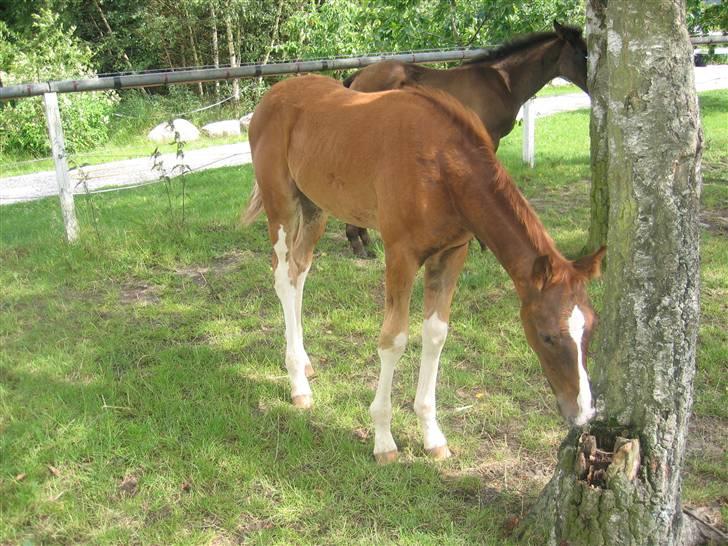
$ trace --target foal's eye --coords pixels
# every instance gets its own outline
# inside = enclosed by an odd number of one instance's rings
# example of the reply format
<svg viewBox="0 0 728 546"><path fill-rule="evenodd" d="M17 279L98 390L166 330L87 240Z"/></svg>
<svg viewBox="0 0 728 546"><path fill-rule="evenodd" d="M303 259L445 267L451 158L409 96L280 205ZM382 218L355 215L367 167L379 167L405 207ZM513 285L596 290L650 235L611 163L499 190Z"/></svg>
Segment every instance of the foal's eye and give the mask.
<svg viewBox="0 0 728 546"><path fill-rule="evenodd" d="M541 338L543 342L549 345L554 345L555 343L555 337L548 334L540 334Z"/></svg>

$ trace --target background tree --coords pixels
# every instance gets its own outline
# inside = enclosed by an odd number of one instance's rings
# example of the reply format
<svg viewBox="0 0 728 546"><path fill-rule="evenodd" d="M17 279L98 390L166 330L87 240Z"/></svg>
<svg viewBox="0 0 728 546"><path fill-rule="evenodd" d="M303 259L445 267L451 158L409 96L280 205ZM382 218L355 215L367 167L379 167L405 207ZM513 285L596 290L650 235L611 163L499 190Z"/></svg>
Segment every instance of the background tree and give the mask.
<svg viewBox="0 0 728 546"><path fill-rule="evenodd" d="M692 397L699 310L699 212L701 136L684 2L649 0L639 3L626 0L590 1L590 26L605 42L601 60L592 59L591 68L596 67L595 91L605 96L605 119L596 127L604 134L607 147L604 163L610 198L608 245L609 262L594 381L597 398L597 419L585 434L573 429L560 448L556 472L520 532L549 544L632 544L668 546L679 543L683 522L680 500L681 476Z"/></svg>
<svg viewBox="0 0 728 546"><path fill-rule="evenodd" d="M74 27L67 28L60 22L57 14L46 9L33 16L32 32L22 35L11 33L0 25L0 60L8 74L2 79L5 86L24 82L94 76L91 50L74 36ZM63 125L69 152L107 141L109 134L109 119L119 97L113 92L63 94L58 98L63 114ZM38 97L9 102L0 111L0 152L33 152L39 154L47 153L49 146L41 99Z"/></svg>

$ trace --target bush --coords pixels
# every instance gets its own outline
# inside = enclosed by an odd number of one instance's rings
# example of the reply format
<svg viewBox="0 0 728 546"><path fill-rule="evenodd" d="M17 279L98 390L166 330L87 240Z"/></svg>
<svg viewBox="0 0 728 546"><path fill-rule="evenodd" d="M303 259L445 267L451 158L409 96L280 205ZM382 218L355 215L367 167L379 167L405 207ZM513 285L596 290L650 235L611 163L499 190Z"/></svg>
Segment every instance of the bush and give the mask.
<svg viewBox="0 0 728 546"><path fill-rule="evenodd" d="M19 36L11 33L4 27L0 28L0 42L4 43L0 51L0 57L7 71L3 76L3 85L11 85L31 81L42 81L62 79L93 77L91 50L74 36L74 28L64 28L57 15L48 10L43 10L34 16L30 36ZM110 115L119 99L114 92L59 94L59 103L67 150L71 152L87 149L108 140ZM37 156L49 154L50 147L41 98L14 100L0 109L0 153Z"/></svg>

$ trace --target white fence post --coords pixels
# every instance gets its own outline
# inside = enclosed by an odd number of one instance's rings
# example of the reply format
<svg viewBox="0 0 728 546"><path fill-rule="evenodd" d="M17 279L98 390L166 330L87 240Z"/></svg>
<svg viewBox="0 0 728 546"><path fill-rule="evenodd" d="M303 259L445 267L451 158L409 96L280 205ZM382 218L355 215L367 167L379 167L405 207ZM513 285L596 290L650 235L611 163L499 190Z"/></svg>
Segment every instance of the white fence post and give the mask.
<svg viewBox="0 0 728 546"><path fill-rule="evenodd" d="M57 96L55 92L43 94L45 112L59 190L60 203L68 242L75 242L78 238L79 228L75 213L74 199L70 179L65 148L64 136L62 128Z"/></svg>
<svg viewBox="0 0 728 546"><path fill-rule="evenodd" d="M535 164L535 108L533 104L533 99L529 99L523 106L523 132L522 155L523 162L529 165L529 167L533 168Z"/></svg>

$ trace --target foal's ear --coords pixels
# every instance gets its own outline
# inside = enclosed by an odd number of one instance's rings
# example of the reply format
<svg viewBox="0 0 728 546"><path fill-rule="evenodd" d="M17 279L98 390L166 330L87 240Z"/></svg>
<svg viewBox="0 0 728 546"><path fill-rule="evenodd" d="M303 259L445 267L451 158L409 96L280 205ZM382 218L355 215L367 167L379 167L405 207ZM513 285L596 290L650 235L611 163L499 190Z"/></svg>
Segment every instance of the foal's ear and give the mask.
<svg viewBox="0 0 728 546"><path fill-rule="evenodd" d="M554 20L553 23L554 30L558 37L563 40L573 44L581 40L582 34L581 30L573 27L566 27L560 24L558 21Z"/></svg>
<svg viewBox="0 0 728 546"><path fill-rule="evenodd" d="M552 277L553 273L552 265L549 256L544 255L537 258L534 262L532 272L532 280L535 286L539 290L543 290L543 288L547 286Z"/></svg>
<svg viewBox="0 0 728 546"><path fill-rule="evenodd" d="M594 253L583 257L573 262L574 267L588 279L599 277L601 273L601 263L606 251L606 246L602 246Z"/></svg>

